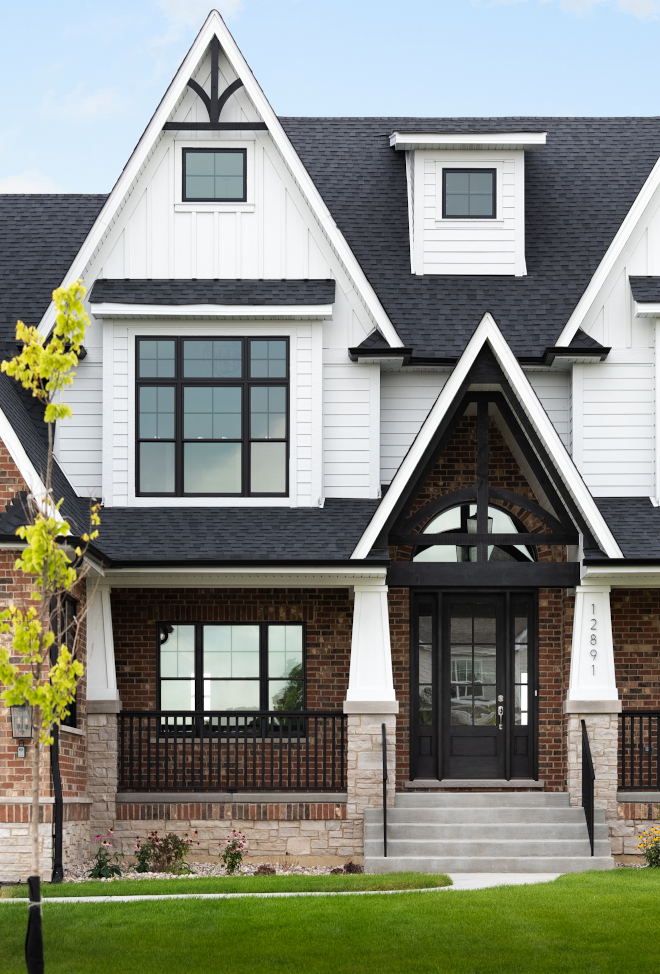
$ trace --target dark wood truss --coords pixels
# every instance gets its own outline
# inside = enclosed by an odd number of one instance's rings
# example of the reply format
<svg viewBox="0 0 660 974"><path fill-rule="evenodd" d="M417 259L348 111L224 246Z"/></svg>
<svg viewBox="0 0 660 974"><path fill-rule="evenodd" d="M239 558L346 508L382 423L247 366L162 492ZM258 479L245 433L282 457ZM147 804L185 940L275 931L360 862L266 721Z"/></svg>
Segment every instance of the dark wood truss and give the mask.
<svg viewBox="0 0 660 974"><path fill-rule="evenodd" d="M263 122L219 122L222 109L230 97L243 86L243 82L239 79L230 84L220 96L218 92L218 76L219 44L218 38L214 36L211 41L211 96L192 78L188 80L187 84L201 99L205 105L208 113L209 123L187 122L166 122L162 130L173 131L208 131L229 130L240 131L267 130L267 125Z"/></svg>

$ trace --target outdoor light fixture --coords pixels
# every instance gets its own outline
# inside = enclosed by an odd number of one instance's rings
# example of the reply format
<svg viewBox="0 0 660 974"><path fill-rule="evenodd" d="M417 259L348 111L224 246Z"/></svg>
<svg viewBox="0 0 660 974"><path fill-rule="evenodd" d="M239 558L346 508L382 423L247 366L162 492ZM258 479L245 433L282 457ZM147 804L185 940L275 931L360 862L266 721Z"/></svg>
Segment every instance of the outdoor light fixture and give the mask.
<svg viewBox="0 0 660 974"><path fill-rule="evenodd" d="M32 738L32 707L26 703L22 705L10 707L12 730L12 738Z"/></svg>

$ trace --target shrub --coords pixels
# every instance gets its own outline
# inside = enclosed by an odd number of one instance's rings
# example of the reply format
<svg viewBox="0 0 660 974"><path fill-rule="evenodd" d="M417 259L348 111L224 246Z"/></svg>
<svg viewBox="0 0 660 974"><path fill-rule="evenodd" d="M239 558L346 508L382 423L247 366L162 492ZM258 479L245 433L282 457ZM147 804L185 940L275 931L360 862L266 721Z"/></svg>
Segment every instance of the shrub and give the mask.
<svg viewBox="0 0 660 974"><path fill-rule="evenodd" d="M149 833L148 837L143 844L139 836L136 841L135 852L138 863L135 871L142 872L164 872L176 874L190 873L190 868L184 859L192 846L200 843L193 839L189 838L187 831L181 839L175 832L167 833L164 838L159 837L157 829ZM195 829L193 836L198 834Z"/></svg>
<svg viewBox="0 0 660 974"><path fill-rule="evenodd" d="M243 833L237 830L233 830L227 837L224 850L219 854L228 874L233 875L241 866L243 857L243 853L247 847L247 842Z"/></svg>
<svg viewBox="0 0 660 974"><path fill-rule="evenodd" d="M275 875L276 870L270 863L264 863L259 865L256 871L256 875L262 876L269 875Z"/></svg>
<svg viewBox="0 0 660 974"><path fill-rule="evenodd" d="M119 864L119 853L111 852L112 846L111 839L113 833L111 829L105 836L95 836L96 841L100 842L95 854L92 868L89 875L91 879L108 878L121 875L121 870Z"/></svg>
<svg viewBox="0 0 660 974"><path fill-rule="evenodd" d="M364 871L364 867L351 861L348 861L344 866L344 873L349 874L362 874Z"/></svg>
<svg viewBox="0 0 660 974"><path fill-rule="evenodd" d="M648 865L655 868L660 868L660 827L654 827L643 832L640 837L638 847L638 851L642 853Z"/></svg>

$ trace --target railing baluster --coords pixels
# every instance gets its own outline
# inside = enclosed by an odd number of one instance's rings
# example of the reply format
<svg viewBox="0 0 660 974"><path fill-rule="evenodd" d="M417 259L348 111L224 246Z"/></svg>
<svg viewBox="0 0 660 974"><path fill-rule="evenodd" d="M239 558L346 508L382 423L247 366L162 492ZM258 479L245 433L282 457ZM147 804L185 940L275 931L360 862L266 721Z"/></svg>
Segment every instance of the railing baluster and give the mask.
<svg viewBox="0 0 660 974"><path fill-rule="evenodd" d="M658 749L660 730L660 711L625 711L620 714L619 786L621 790L644 791L656 790L660 783L660 770L658 762Z"/></svg>
<svg viewBox="0 0 660 974"><path fill-rule="evenodd" d="M345 787L346 763L346 716L340 713L315 711L240 713L236 712L124 711L118 714L119 784L125 790L170 791L209 791L231 789L260 791L333 790ZM640 763L640 776L648 783L657 781L656 743L658 736L658 715L653 714L640 729L640 756L646 741L649 749L644 773ZM622 723L622 782L625 778L625 759L627 724Z"/></svg>

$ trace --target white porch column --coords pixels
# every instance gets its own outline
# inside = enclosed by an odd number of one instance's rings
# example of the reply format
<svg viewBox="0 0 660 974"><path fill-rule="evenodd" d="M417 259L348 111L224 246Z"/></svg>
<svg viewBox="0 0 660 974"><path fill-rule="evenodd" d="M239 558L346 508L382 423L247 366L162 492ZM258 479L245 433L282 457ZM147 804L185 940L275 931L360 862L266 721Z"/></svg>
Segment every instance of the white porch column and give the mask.
<svg viewBox="0 0 660 974"><path fill-rule="evenodd" d="M102 580L97 584L95 579L88 577L87 584L88 611L87 618L87 734L88 756L87 791L92 800L91 817L92 826L99 831L114 827L118 778L117 756L118 752L117 714L122 709L117 687L109 585Z"/></svg>
<svg viewBox="0 0 660 974"><path fill-rule="evenodd" d="M97 584L94 579L87 579L88 604L87 625L87 701L96 704L107 703L107 708L92 707L91 712L107 712L116 713L120 708L117 687L109 585Z"/></svg>
<svg viewBox="0 0 660 974"><path fill-rule="evenodd" d="M381 805L382 800L382 725L385 724L387 738L388 804L394 804L396 773L396 715L399 709L394 690L393 682L387 589L386 584L364 584L356 583L355 594L349 684L343 710L348 716L347 743L347 809L349 817L355 816L362 824L364 807Z"/></svg>
<svg viewBox="0 0 660 974"><path fill-rule="evenodd" d="M617 815L618 753L618 713L622 710L616 683L610 605L610 585L586 580L576 590L571 656L569 688L564 708L567 719L568 788L572 805L581 803L582 736L580 720L584 719L588 734L595 772L595 800L597 807L606 809L606 820L615 820Z"/></svg>
<svg viewBox="0 0 660 974"><path fill-rule="evenodd" d="M355 593L349 683L344 710L349 713L360 712L397 713L398 709L393 684L387 593L387 585L361 585L357 583L354 588ZM356 710L357 705L369 704L366 710Z"/></svg>

